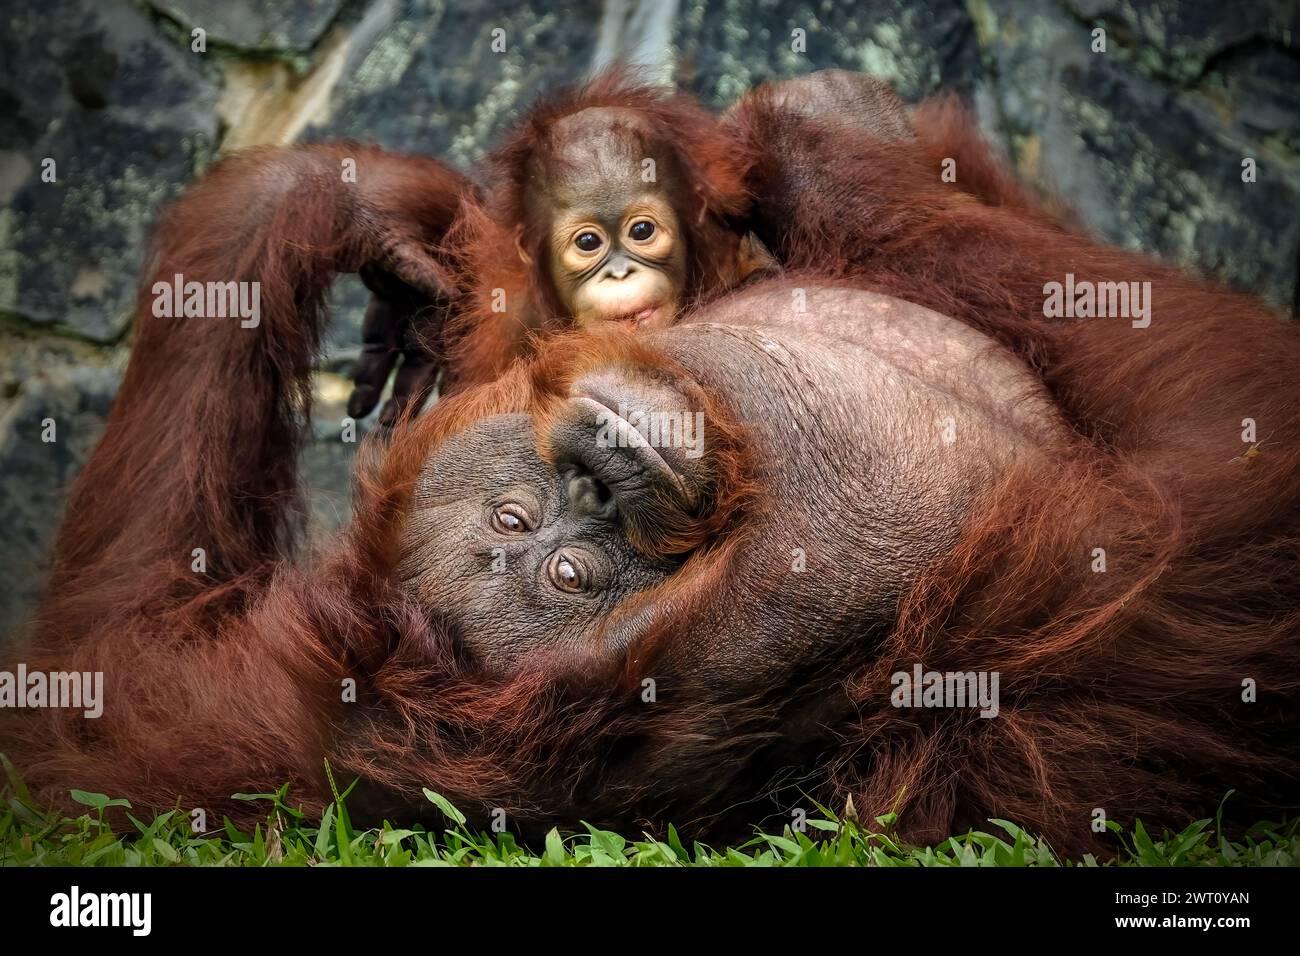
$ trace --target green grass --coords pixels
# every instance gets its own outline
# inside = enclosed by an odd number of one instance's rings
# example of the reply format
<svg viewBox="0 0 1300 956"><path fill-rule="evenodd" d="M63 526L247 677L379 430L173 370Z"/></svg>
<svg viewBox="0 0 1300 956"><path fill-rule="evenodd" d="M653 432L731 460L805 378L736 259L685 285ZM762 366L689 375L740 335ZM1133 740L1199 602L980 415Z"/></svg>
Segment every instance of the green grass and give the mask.
<svg viewBox="0 0 1300 956"><path fill-rule="evenodd" d="M929 848L906 845L892 837L892 817L879 817L870 825L838 818L823 809L819 817L808 819L806 832L759 833L739 846L718 849L697 842L687 847L671 826L660 840L647 834L629 837L587 826L583 832L564 834L552 829L539 847L522 848L510 833L477 832L467 828L464 816L438 793L424 791L446 819L447 827L439 832L391 826L358 831L348 819L345 792L328 809L318 827L288 802L287 787L274 794L243 795L239 798L266 803L267 818L249 834L226 822L216 833L194 834L188 816L176 809L144 822L130 813L130 803L100 794L72 791L72 797L89 811L76 818L37 811L20 780L11 775L9 784L0 791L0 866L707 866L1103 866L1090 855L1076 861L1062 860L1042 841L1007 820L990 820L990 832L972 831ZM1237 843L1217 835L1217 821L1206 819L1155 840L1138 821L1126 830L1110 822L1125 850L1107 866L1300 866L1300 819L1286 824L1258 824ZM109 808L125 808L134 832L114 833L104 818Z"/></svg>

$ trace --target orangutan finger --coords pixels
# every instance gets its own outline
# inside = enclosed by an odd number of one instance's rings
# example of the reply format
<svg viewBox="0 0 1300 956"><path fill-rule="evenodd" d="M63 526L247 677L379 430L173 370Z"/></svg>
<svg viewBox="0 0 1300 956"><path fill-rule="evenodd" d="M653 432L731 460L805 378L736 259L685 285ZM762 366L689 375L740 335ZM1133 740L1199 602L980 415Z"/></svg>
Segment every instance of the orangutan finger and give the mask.
<svg viewBox="0 0 1300 956"><path fill-rule="evenodd" d="M348 402L348 415L354 419L364 417L375 407L400 353L399 346L401 318L390 301L378 295L372 295L362 327L362 351L353 371L354 388Z"/></svg>
<svg viewBox="0 0 1300 956"><path fill-rule="evenodd" d="M436 381L438 366L424 349L414 348L403 352L403 360L395 377L392 395L381 411L380 424L390 427L408 413L417 414L431 392Z"/></svg>

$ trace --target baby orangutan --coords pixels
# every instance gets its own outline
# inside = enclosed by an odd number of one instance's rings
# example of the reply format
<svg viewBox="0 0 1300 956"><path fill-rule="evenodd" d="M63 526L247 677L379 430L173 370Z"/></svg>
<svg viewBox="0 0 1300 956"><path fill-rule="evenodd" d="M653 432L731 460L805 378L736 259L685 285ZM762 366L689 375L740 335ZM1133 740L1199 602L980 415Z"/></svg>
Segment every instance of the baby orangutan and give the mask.
<svg viewBox="0 0 1300 956"><path fill-rule="evenodd" d="M443 367L443 392L496 378L517 359L533 352L533 337L610 320L646 329L669 327L684 310L732 288L773 262L761 242L741 224L750 206L745 180L751 161L717 119L685 95L637 85L615 73L537 105L493 155L484 191L463 190L459 215L440 245L440 259L456 263L453 316L442 326L442 313L424 308L421 296L409 294L381 262L364 275L374 295L364 331L366 354L355 378L366 396L349 413L364 416L374 404L398 353L413 329L432 347L427 379L416 387L427 393L435 366Z"/></svg>

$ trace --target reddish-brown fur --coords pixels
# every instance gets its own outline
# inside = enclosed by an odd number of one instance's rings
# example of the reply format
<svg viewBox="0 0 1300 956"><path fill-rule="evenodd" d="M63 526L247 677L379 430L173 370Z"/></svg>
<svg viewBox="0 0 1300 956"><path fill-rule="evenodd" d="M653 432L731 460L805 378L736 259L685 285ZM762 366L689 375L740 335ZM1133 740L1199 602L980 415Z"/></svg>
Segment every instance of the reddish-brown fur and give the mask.
<svg viewBox="0 0 1300 956"><path fill-rule="evenodd" d="M1013 476L966 531L963 542L912 591L883 655L850 679L864 711L835 770L841 786L871 813L897 805L913 832L933 837L996 812L1029 822L1065 843L1084 844L1083 822L1096 806L1123 820L1138 812L1167 821L1205 812L1231 787L1257 812L1295 811L1300 790L1300 574L1300 400L1294 391L1300 364L1300 331L1246 296L1229 293L1135 254L1097 244L1055 221L992 159L972 120L950 101L928 104L915 115L919 145L884 148L870 139L773 112L759 90L741 110L736 124L756 155L754 195L772 195L790 183L774 158L787 143L816 162L781 161L812 174L797 185L799 212L779 253L790 268L840 273L967 322L1008 345L1036 369L1080 438L1051 472ZM933 710L906 721L880 697L889 674L919 661L934 669L998 669L1008 710L991 722ZM1125 318L1047 319L1044 283L1081 279L1152 282L1152 323L1138 330ZM1258 422L1258 457L1241 440L1244 417ZM940 181L941 157L957 158L957 188ZM1092 573L1090 557L1098 546L1110 556L1107 573ZM1242 703L1246 677L1262 688L1258 704Z"/></svg>
<svg viewBox="0 0 1300 956"><path fill-rule="evenodd" d="M776 250L790 270L839 277L918 302L989 332L1036 369L1076 433L1058 462L1014 472L979 508L957 546L912 589L884 646L869 647L847 635L835 666L793 687L704 707L636 707L644 660L573 669L560 659L509 677L487 677L461 658L435 617L389 583L408 492L422 462L441 436L494 410L533 408L569 367L630 346L602 336L563 341L489 387L465 391L404 431L359 474L358 518L347 538L310 568L288 562L294 462L322 296L334 271L355 268L361 250L309 176L281 194L228 161L172 208L160 231L158 275L262 278L267 307L256 335L219 320L155 320L142 290L133 362L104 438L72 496L48 600L36 619L29 667L105 671L108 706L98 722L59 709L7 717L5 743L40 798L62 803L70 786L130 797L137 807L197 806L247 817L230 793L269 790L286 780L312 813L331 800L322 764L370 782L358 799L372 812L415 814L426 785L478 815L499 805L517 822L706 822L719 834L755 822L755 802L791 767L802 791L839 808L850 794L863 819L895 809L904 838L929 839L998 815L1047 834L1059 851L1103 848L1090 812L1174 824L1211 811L1229 788L1238 818L1295 810L1300 771L1300 400L1295 393L1300 334L1255 303L1061 228L989 160L971 125L944 110L919 116L918 145L889 143L770 113L760 91L732 117L755 198L797 188L799 207ZM1001 715L992 721L949 710L900 711L889 706L890 674L913 667L1001 672ZM1043 284L1075 276L1153 282L1152 326L1134 330L1125 319L1045 320ZM835 747L807 754L783 748L773 700L840 687L858 702ZM682 596L683 613L654 636L658 645L691 639L690 600L706 600L736 538L665 588ZM957 187L940 182L931 128L959 163ZM1239 435L1243 417L1259 422L1259 455L1247 456ZM190 572L191 548L208 548L209 574ZM358 679L359 703L340 703L340 681ZM1258 681L1259 702L1241 702L1242 679ZM814 159L798 183L784 181L803 155ZM1090 571L1094 547L1108 551L1107 573Z"/></svg>

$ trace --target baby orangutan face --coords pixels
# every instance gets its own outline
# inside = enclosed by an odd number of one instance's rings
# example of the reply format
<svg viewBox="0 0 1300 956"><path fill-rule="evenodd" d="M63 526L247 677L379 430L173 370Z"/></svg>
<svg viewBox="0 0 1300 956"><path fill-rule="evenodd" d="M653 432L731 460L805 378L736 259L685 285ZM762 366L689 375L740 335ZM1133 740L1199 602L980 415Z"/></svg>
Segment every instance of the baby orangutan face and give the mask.
<svg viewBox="0 0 1300 956"><path fill-rule="evenodd" d="M660 328L672 323L682 291L685 256L675 213L665 198L653 192L634 193L627 189L620 195L611 190L608 195L559 210L551 240L551 269L561 299L579 325L605 321L625 322L640 328Z"/></svg>
<svg viewBox="0 0 1300 956"><path fill-rule="evenodd" d="M530 189L530 207L549 224L546 234L546 267L561 305L580 326L612 320L640 328L661 328L673 323L683 293L686 273L686 239L662 177L671 177L671 161L645 144L635 118L611 109L588 109L562 120L555 125L551 156Z"/></svg>

